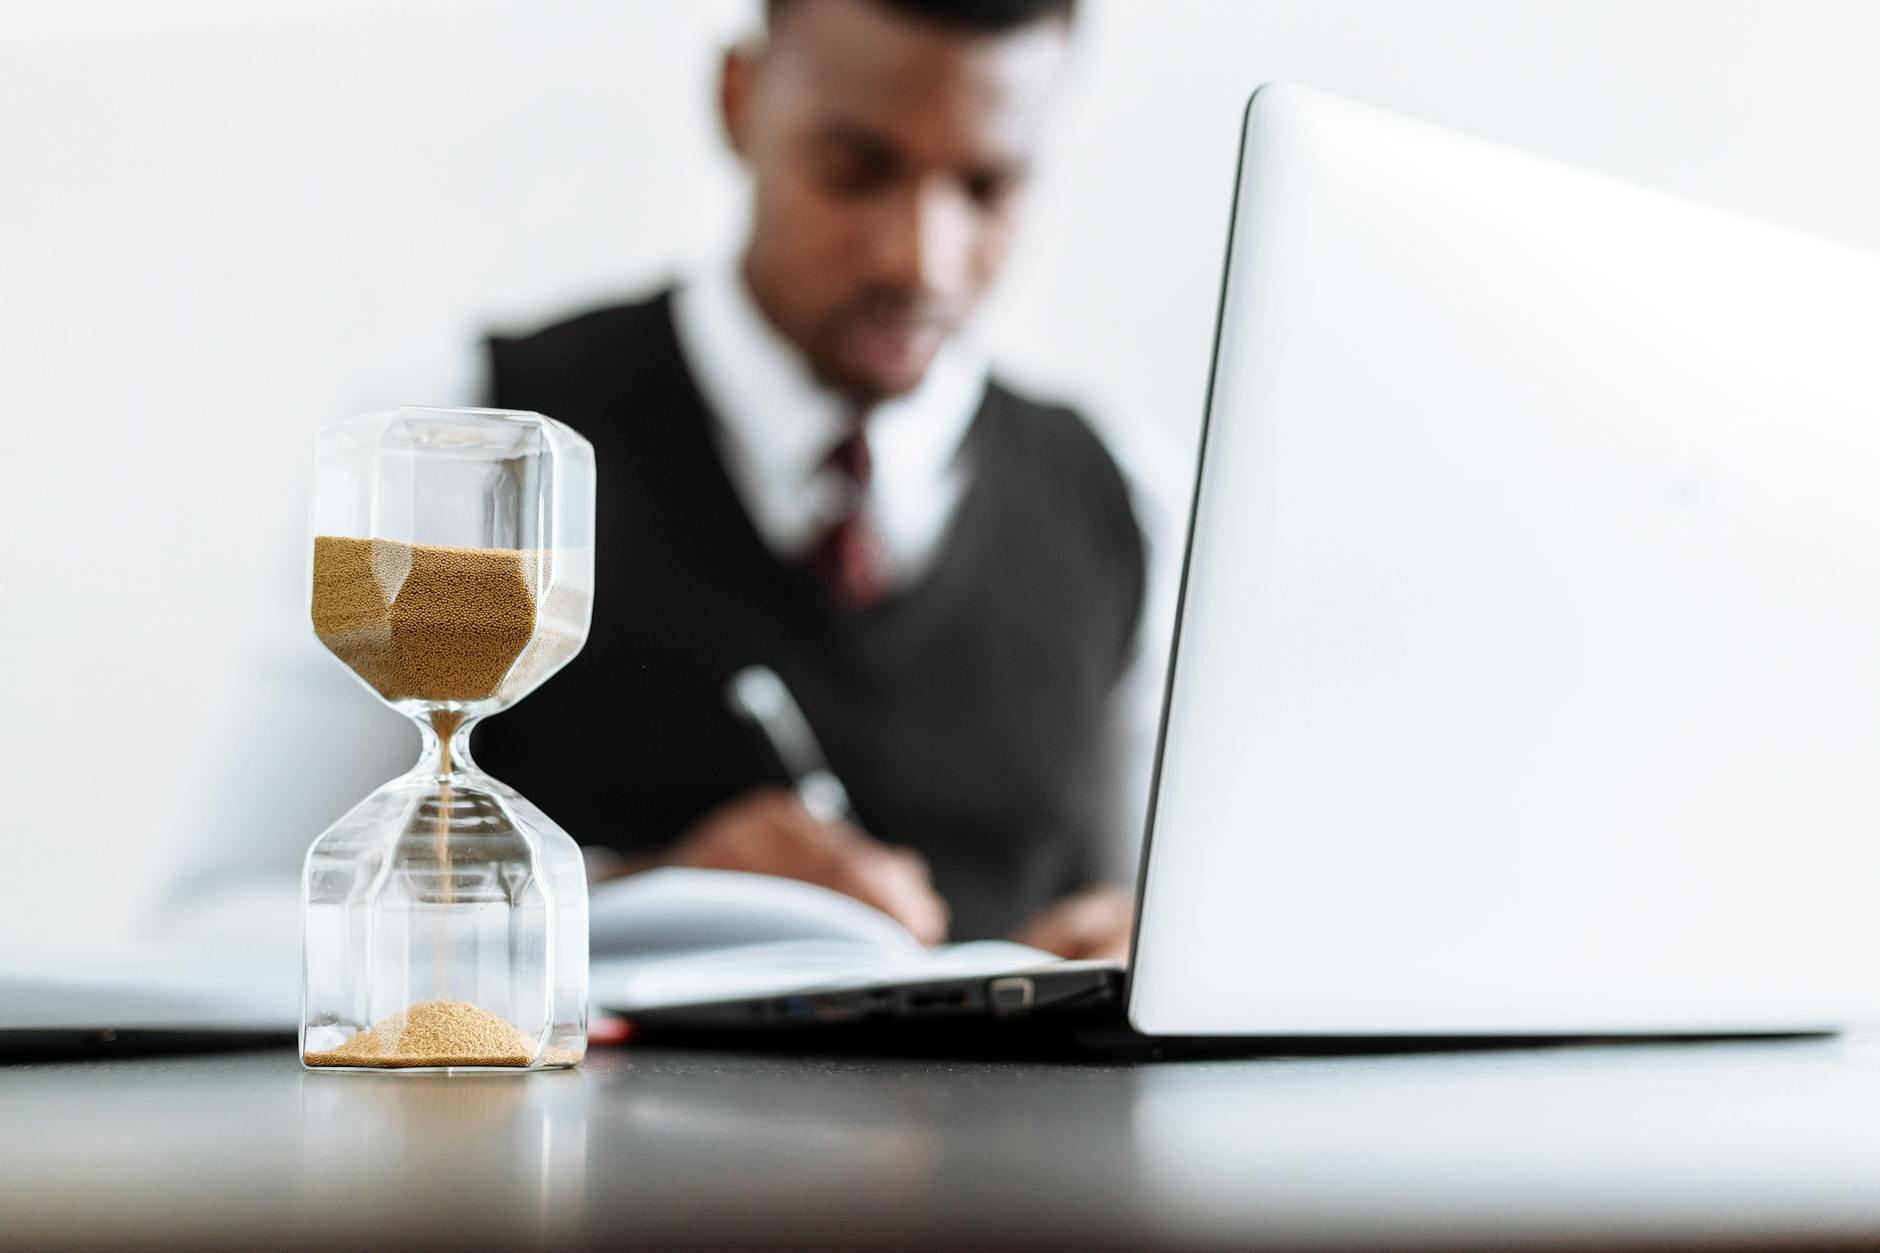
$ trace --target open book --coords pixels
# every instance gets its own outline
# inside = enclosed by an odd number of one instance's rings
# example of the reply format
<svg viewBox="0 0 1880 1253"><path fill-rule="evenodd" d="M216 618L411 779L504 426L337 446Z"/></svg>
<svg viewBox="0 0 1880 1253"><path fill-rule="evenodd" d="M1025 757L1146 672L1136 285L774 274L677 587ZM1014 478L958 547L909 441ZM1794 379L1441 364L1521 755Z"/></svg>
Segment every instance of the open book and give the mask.
<svg viewBox="0 0 1880 1253"><path fill-rule="evenodd" d="M841 894L799 881L740 872L666 868L596 885L590 891L590 1002L598 1009L621 1011L839 988L890 980L1002 974L1057 962L1050 953L1005 941L981 941L927 948L886 914Z"/></svg>
<svg viewBox="0 0 1880 1253"><path fill-rule="evenodd" d="M590 890L590 1002L597 1009L620 1011L843 987L884 980L1001 973L1056 961L1045 952L997 940L927 949L887 915L838 893L797 881L728 871L662 869L596 885ZM81 1028L293 1030L297 1022L300 978L298 884L284 879L262 883L187 912L189 924L159 942L105 945L91 951L51 943L42 951L0 953L0 1031Z"/></svg>

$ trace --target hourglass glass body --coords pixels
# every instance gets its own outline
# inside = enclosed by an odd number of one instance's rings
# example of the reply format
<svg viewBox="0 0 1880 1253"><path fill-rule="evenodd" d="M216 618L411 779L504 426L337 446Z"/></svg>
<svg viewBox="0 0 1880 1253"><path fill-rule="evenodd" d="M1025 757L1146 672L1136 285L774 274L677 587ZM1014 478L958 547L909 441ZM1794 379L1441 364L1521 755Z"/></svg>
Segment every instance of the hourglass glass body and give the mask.
<svg viewBox="0 0 1880 1253"><path fill-rule="evenodd" d="M418 725L421 752L414 768L374 791L312 843L303 874L304 951L301 1050L308 1068L354 1070L548 1069L578 1064L586 1042L587 892L581 850L540 808L477 768L468 750L472 725L521 699L574 656L586 639L592 598L593 454L573 430L537 414L487 410L403 409L335 422L321 433L316 448L310 609L316 636L367 688Z"/></svg>

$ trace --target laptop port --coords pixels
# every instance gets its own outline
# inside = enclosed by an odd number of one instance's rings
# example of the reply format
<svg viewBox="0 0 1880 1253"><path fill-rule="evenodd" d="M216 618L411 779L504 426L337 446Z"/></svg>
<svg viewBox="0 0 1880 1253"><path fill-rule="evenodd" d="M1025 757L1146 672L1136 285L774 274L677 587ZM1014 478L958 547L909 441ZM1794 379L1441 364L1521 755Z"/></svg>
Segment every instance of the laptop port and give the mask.
<svg viewBox="0 0 1880 1253"><path fill-rule="evenodd" d="M992 1011L995 1015L1002 1016L1024 1013L1032 1006L1035 995L1035 986L1030 978L1015 976L991 980L988 986L988 995Z"/></svg>
<svg viewBox="0 0 1880 1253"><path fill-rule="evenodd" d="M857 998L841 994L824 994L815 998L814 1007L814 1015L819 1022L838 1022L852 1020L866 1012L864 1004Z"/></svg>
<svg viewBox="0 0 1880 1253"><path fill-rule="evenodd" d="M972 1008L972 999L968 988L924 988L912 990L906 993L903 1003L904 1012L910 1016L956 1012Z"/></svg>

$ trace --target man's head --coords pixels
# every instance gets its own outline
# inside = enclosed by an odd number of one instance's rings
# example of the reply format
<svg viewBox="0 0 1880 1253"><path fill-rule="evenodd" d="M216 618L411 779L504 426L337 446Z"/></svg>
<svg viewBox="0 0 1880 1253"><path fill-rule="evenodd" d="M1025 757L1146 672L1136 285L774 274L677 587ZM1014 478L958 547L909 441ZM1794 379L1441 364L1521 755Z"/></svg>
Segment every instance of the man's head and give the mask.
<svg viewBox="0 0 1880 1253"><path fill-rule="evenodd" d="M724 120L731 143L754 175L754 214L744 273L763 311L807 357L823 382L870 401L916 387L943 342L977 305L1006 256L1048 106L1065 59L1073 0L768 0L768 41L726 54L722 90Z"/></svg>

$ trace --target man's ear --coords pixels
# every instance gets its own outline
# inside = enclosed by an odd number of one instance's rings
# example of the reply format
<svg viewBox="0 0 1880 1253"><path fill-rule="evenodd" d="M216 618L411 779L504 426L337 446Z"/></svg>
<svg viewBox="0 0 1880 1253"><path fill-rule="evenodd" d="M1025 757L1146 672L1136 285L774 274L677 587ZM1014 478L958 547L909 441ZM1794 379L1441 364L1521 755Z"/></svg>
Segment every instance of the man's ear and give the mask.
<svg viewBox="0 0 1880 1253"><path fill-rule="evenodd" d="M741 160L748 157L748 131L751 103L761 52L748 44L737 44L726 49L721 60L719 90L720 118L727 144Z"/></svg>

